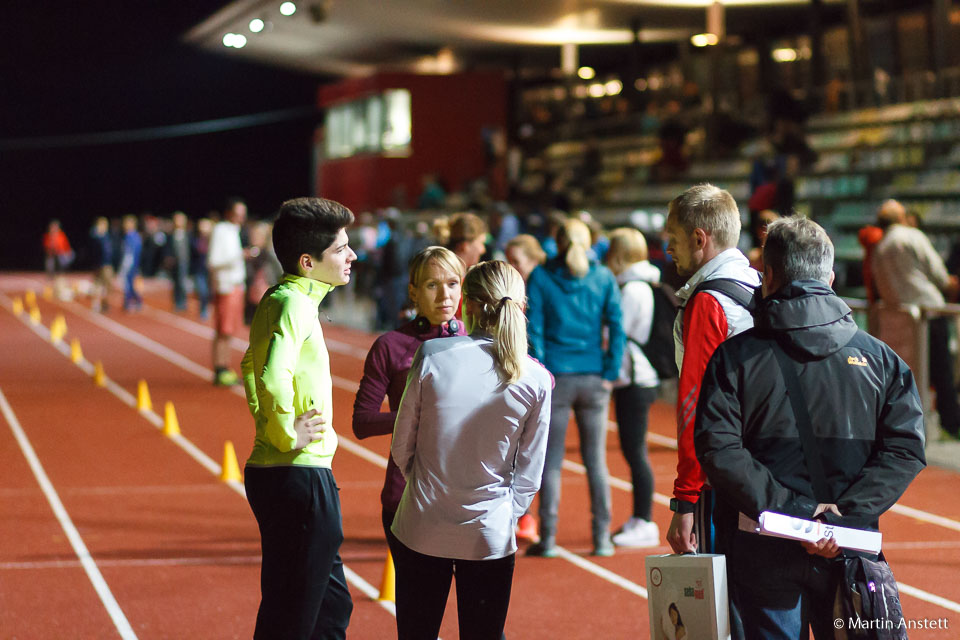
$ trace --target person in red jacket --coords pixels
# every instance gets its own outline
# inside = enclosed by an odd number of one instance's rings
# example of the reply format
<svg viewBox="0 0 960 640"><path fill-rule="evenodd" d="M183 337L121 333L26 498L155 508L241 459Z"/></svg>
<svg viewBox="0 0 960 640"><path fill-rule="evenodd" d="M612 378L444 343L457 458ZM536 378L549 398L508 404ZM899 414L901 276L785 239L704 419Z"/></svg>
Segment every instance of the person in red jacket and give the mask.
<svg viewBox="0 0 960 640"><path fill-rule="evenodd" d="M53 281L57 296L63 300L68 296L61 272L67 269L72 262L75 255L65 234L61 228L59 220L54 219L49 222L47 231L43 237L43 246L45 254L45 268L47 273Z"/></svg>
<svg viewBox="0 0 960 640"><path fill-rule="evenodd" d="M666 539L675 553L698 552L714 553L711 524L712 492L705 491L705 477L694 451L693 432L702 375L716 347L726 339L754 326L749 310L731 296L716 290L697 291L698 287L712 280L726 280L751 295L760 283L759 273L749 266L749 261L737 247L741 226L741 217L736 202L729 192L708 184L702 184L690 188L670 203L665 230L668 241L667 252L673 260L680 274L689 276L687 283L676 292L682 306L674 326L675 352L680 373L678 386L677 419L678 463L671 509L675 512Z"/></svg>

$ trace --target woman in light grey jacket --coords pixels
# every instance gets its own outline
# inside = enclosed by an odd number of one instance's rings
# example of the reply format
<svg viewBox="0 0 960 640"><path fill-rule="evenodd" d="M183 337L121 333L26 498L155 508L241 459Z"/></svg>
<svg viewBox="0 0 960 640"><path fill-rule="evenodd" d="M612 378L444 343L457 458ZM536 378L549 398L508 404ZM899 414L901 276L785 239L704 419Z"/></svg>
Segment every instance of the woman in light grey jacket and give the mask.
<svg viewBox="0 0 960 640"><path fill-rule="evenodd" d="M482 262L468 272L463 284L463 317L470 335L425 342L413 360L396 421L391 454L407 482L391 529L399 543L394 551L397 580L397 621L400 640L436 639L455 570L461 639L494 640L501 638L507 612L517 545L514 530L517 519L526 511L540 485L550 416L551 375L528 355L524 307L525 291L521 275L505 262Z"/></svg>

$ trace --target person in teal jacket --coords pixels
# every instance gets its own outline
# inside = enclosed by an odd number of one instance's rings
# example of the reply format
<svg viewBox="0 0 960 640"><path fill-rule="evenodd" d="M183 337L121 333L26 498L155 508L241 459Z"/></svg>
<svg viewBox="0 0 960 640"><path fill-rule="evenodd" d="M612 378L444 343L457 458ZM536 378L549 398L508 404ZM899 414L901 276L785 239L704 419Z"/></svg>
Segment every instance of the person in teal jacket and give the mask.
<svg viewBox="0 0 960 640"><path fill-rule="evenodd" d="M533 270L528 281L528 337L531 355L544 364L555 377L546 460L540 492L541 541L528 548L527 555L556 556L555 540L566 432L572 409L578 426L581 454L586 468L591 502L593 554L603 556L612 555L614 550L609 534L611 499L606 460L606 427L612 386L618 378L625 345L625 336L622 326L619 288L610 269L588 260L591 237L589 229L583 222L567 218L558 235L559 255ZM605 329L607 346L603 347Z"/></svg>
<svg viewBox="0 0 960 640"><path fill-rule="evenodd" d="M283 202L273 227L274 250L285 272L281 281L266 292L257 308L250 328L250 344L241 365L248 405L256 425L255 447L245 465L245 492L260 529L262 553L261 596L254 638L301 638L342 640L353 608L339 552L343 537L338 489L331 468L338 441L333 425L332 388L329 359L318 314L318 304L332 289L349 282L354 253L348 245L346 229L355 219L351 211L336 202L319 198L300 198Z"/></svg>

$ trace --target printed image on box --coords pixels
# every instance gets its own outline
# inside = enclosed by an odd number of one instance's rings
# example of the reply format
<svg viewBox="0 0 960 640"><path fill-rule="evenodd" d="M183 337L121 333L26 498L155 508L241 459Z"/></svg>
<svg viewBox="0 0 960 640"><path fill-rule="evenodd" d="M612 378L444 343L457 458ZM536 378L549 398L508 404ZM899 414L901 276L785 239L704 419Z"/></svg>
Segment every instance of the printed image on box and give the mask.
<svg viewBox="0 0 960 640"><path fill-rule="evenodd" d="M648 602L652 640L724 639L729 637L727 589L724 556L705 555L672 555L650 556L646 557Z"/></svg>

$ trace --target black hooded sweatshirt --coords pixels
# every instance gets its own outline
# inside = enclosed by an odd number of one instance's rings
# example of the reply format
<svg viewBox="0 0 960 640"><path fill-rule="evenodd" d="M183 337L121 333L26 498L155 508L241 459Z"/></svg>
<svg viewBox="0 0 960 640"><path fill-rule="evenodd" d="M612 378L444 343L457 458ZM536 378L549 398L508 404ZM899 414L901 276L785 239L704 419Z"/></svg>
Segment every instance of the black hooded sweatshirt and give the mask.
<svg viewBox="0 0 960 640"><path fill-rule="evenodd" d="M894 504L925 465L923 414L913 375L905 363L884 343L859 330L848 307L825 283L796 280L760 302L755 314L756 327L727 340L719 346L705 370L699 400L694 437L697 457L718 497L718 526L736 527L736 511L756 519L761 511L768 510L811 519L817 505L784 380L772 348L777 340L795 364L831 497L843 516L827 515L828 522L842 526L877 529L879 516Z"/></svg>

